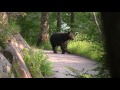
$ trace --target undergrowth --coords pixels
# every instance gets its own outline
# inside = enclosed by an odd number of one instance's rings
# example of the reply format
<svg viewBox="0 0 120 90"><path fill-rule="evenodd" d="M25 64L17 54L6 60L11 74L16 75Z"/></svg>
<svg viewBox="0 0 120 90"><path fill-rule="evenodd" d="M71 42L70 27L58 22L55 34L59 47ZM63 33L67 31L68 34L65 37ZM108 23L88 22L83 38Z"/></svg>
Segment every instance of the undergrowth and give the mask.
<svg viewBox="0 0 120 90"><path fill-rule="evenodd" d="M74 41L76 42L70 41L72 42L69 42L68 46L68 50L74 54L84 56L89 58L93 60L97 60L97 61L101 60L104 54L104 52L103 47L99 44L93 42L81 41Z"/></svg>
<svg viewBox="0 0 120 90"><path fill-rule="evenodd" d="M18 25L14 22L11 23L10 22L8 26L4 28L3 26L2 30L3 29L0 33L0 45L3 49L4 47L5 49L6 45L7 40L11 39L12 35L17 34L15 33L20 32L20 28L19 25Z"/></svg>
<svg viewBox="0 0 120 90"><path fill-rule="evenodd" d="M41 78L49 76L53 74L52 67L52 63L48 61L46 56L44 56L42 50L40 50L33 52L32 50L28 51L27 49L22 50L24 51L24 59L27 66L33 78Z"/></svg>

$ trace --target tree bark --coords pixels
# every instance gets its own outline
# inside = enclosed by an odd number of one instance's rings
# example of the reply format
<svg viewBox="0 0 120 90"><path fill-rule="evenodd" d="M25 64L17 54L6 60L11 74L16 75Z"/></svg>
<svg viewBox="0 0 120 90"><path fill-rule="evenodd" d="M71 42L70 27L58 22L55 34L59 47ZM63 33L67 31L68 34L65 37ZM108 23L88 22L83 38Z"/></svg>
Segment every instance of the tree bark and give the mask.
<svg viewBox="0 0 120 90"><path fill-rule="evenodd" d="M37 47L38 46L43 43L48 42L49 38L49 26L48 22L49 16L49 12L42 12L41 17L41 27L38 39L37 43Z"/></svg>
<svg viewBox="0 0 120 90"><path fill-rule="evenodd" d="M120 38L120 12L101 12L101 17L103 29L102 27L103 34L105 35L105 45L106 43L105 47L107 54L107 58L106 62L109 68L110 73L112 78L120 78L120 40L119 42Z"/></svg>
<svg viewBox="0 0 120 90"><path fill-rule="evenodd" d="M61 31L61 12L57 12L57 31Z"/></svg>
<svg viewBox="0 0 120 90"><path fill-rule="evenodd" d="M8 25L8 16L6 12L0 12L0 26L1 24L3 28L7 27Z"/></svg>

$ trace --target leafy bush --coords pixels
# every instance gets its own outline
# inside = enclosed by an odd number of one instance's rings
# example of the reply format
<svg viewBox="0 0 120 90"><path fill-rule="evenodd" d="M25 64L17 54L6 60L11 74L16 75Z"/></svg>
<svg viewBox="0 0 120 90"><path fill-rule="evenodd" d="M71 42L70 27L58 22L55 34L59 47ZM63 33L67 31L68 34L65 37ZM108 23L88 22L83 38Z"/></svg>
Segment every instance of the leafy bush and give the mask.
<svg viewBox="0 0 120 90"><path fill-rule="evenodd" d="M52 63L48 61L46 56L43 55L42 50L40 50L33 52L32 49L29 53L27 49L25 49L23 50L25 55L24 54L24 59L27 66L33 78L40 78L45 77L51 75L52 75L53 71L52 73Z"/></svg>

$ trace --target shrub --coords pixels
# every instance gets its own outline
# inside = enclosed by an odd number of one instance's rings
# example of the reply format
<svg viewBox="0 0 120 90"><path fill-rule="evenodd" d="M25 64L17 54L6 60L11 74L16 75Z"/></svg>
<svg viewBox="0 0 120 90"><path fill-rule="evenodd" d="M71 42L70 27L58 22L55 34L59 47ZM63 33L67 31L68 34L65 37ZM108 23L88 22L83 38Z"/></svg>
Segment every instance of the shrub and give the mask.
<svg viewBox="0 0 120 90"><path fill-rule="evenodd" d="M27 66L33 78L39 78L46 77L50 75L52 75L53 71L52 73L52 63L48 61L46 56L43 55L42 50L40 50L33 52L32 50L28 51L29 50L25 49L23 50L25 55L24 54L24 59Z"/></svg>

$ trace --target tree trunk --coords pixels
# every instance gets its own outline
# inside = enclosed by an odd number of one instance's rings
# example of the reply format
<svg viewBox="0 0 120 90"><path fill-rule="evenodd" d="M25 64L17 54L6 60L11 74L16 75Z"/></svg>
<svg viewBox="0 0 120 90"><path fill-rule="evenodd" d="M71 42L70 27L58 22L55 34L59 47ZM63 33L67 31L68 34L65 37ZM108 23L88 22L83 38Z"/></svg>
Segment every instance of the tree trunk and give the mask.
<svg viewBox="0 0 120 90"><path fill-rule="evenodd" d="M2 26L4 28L8 26L8 16L6 12L0 12L0 28Z"/></svg>
<svg viewBox="0 0 120 90"><path fill-rule="evenodd" d="M105 36L105 41L106 39L105 44L106 44L105 47L107 54L107 58L106 62L109 68L110 72L112 78L120 78L120 40L119 42L120 38L120 12L101 12L101 17L102 23L103 29L102 27L103 33Z"/></svg>
<svg viewBox="0 0 120 90"><path fill-rule="evenodd" d="M98 22L97 17L95 12L92 12L94 19L99 31L101 34L100 26Z"/></svg>
<svg viewBox="0 0 120 90"><path fill-rule="evenodd" d="M75 13L73 12L71 12L70 18L71 22L70 26L71 25L70 27L72 32L73 32L74 26L74 21L75 23L74 19L75 17Z"/></svg>
<svg viewBox="0 0 120 90"><path fill-rule="evenodd" d="M97 25L99 34L100 34L100 41L98 42L103 43L104 41L104 35L102 34L101 27L100 23L99 23L100 21L99 20L101 19L98 19L95 12L92 12L95 23ZM98 22L98 21L99 21L99 22Z"/></svg>
<svg viewBox="0 0 120 90"><path fill-rule="evenodd" d="M61 31L61 12L57 12L57 31Z"/></svg>
<svg viewBox="0 0 120 90"><path fill-rule="evenodd" d="M48 22L49 16L49 12L42 12L41 17L41 27L38 39L37 43L37 47L38 46L43 43L48 42L49 38L49 26Z"/></svg>

